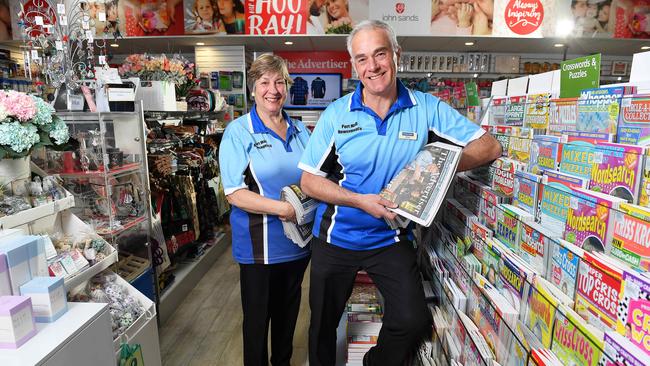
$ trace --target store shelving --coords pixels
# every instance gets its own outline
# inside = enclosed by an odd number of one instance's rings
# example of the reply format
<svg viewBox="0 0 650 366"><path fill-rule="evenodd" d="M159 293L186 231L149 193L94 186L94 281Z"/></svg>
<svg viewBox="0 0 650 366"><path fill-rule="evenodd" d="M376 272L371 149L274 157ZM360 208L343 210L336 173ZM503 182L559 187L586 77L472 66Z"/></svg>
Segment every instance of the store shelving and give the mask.
<svg viewBox="0 0 650 366"><path fill-rule="evenodd" d="M13 228L28 224L35 221L55 214L59 212L70 208L74 206L74 196L69 195L61 199L46 204L22 211L12 215L0 217L0 230Z"/></svg>

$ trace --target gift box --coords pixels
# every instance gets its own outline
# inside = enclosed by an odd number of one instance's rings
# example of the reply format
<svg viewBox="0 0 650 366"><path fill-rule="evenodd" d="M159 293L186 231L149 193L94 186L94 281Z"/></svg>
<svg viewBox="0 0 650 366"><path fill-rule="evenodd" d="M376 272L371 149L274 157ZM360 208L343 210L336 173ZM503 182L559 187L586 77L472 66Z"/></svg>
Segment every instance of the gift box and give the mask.
<svg viewBox="0 0 650 366"><path fill-rule="evenodd" d="M45 251L45 239L41 236L32 236L33 241L28 244L29 262L30 268L30 272L32 277L43 276L48 276L48 269Z"/></svg>
<svg viewBox="0 0 650 366"><path fill-rule="evenodd" d="M20 292L22 296L27 296L31 298L33 312L35 321L43 323L48 322L54 322L67 311L66 293L63 278L57 277L36 277L20 287Z"/></svg>
<svg viewBox="0 0 650 366"><path fill-rule="evenodd" d="M136 100L142 100L144 110L157 111L176 111L176 96L174 83L169 81L141 81L139 86L136 90Z"/></svg>
<svg viewBox="0 0 650 366"><path fill-rule="evenodd" d="M11 284L12 294L16 295L19 294L20 286L32 279L29 264L29 246L33 239L32 237L26 236L21 236L0 241L0 253L4 253L6 255L8 271Z"/></svg>
<svg viewBox="0 0 650 366"><path fill-rule="evenodd" d="M31 298L23 296L2 296L0 299L0 348L5 348L16 349L26 342L36 334L36 328L32 311Z"/></svg>
<svg viewBox="0 0 650 366"><path fill-rule="evenodd" d="M5 254L0 254L0 296L8 296L12 295L12 291L10 279L8 270L7 259Z"/></svg>

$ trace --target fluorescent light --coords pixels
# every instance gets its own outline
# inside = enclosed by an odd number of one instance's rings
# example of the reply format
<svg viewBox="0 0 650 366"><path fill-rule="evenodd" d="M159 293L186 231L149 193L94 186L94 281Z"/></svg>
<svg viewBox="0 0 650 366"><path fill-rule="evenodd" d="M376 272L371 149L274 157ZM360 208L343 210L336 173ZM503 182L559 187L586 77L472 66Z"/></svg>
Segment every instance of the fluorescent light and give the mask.
<svg viewBox="0 0 650 366"><path fill-rule="evenodd" d="M287 45L293 45L293 42L291 41L285 41L284 44Z"/></svg>
<svg viewBox="0 0 650 366"><path fill-rule="evenodd" d="M116 48L119 47L119 44L115 43L111 43L113 44L110 44L110 47Z"/></svg>
<svg viewBox="0 0 650 366"><path fill-rule="evenodd" d="M560 43L556 43L555 45L554 43L554 47L558 48L563 47L564 47L564 44Z"/></svg>
<svg viewBox="0 0 650 366"><path fill-rule="evenodd" d="M206 44L203 42L197 42L196 45L199 46L203 46Z"/></svg>
<svg viewBox="0 0 650 366"><path fill-rule="evenodd" d="M642 45L641 50L646 50L650 49L650 46L643 46Z"/></svg>
<svg viewBox="0 0 650 366"><path fill-rule="evenodd" d="M472 41L469 41L464 43L466 46L472 46L476 43Z"/></svg>

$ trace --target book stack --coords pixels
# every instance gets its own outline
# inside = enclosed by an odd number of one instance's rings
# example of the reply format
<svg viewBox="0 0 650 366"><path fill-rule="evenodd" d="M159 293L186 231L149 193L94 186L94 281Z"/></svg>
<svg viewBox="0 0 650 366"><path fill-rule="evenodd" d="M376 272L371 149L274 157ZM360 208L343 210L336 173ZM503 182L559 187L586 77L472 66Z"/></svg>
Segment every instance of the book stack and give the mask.
<svg viewBox="0 0 650 366"><path fill-rule="evenodd" d="M380 293L374 284L370 283L355 282L352 292L346 306L347 316L347 326L346 330L347 342L347 365L362 365L363 357L367 351L376 344L382 324L382 301Z"/></svg>

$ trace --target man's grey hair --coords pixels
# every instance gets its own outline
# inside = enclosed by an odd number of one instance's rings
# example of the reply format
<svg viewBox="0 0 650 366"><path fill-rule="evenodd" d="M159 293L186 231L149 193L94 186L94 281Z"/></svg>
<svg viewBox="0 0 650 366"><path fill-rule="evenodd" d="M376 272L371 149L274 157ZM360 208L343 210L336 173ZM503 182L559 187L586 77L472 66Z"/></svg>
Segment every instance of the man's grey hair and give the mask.
<svg viewBox="0 0 650 366"><path fill-rule="evenodd" d="M391 47L393 52L396 53L401 49L397 41L396 35L394 31L390 25L385 22L378 20L364 20L354 27L354 28L347 38L347 50L351 57L353 57L352 52L352 41L356 34L362 30L371 29L380 29L385 31L390 41Z"/></svg>

